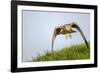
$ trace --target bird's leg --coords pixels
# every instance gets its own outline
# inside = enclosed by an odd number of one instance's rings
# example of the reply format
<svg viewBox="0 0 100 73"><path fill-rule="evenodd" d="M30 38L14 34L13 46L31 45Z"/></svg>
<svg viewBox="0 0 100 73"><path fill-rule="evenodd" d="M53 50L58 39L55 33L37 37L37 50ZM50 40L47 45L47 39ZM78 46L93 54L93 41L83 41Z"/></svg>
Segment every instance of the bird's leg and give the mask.
<svg viewBox="0 0 100 73"><path fill-rule="evenodd" d="M71 39L72 37L73 36L69 33L70 34L66 34L65 37L66 38L70 37Z"/></svg>
<svg viewBox="0 0 100 73"><path fill-rule="evenodd" d="M72 38L72 35L70 33L69 36L70 37Z"/></svg>
<svg viewBox="0 0 100 73"><path fill-rule="evenodd" d="M68 38L68 34L67 35L66 33L65 38Z"/></svg>

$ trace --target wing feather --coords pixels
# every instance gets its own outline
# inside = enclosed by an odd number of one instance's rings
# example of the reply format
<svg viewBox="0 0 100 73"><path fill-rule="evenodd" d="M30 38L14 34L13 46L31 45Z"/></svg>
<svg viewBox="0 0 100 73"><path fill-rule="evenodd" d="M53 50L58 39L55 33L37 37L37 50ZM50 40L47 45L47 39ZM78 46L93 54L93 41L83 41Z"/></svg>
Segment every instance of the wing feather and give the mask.
<svg viewBox="0 0 100 73"><path fill-rule="evenodd" d="M76 24L72 25L72 27L76 28L80 33L87 47L89 48L89 46L85 36L82 31L80 27Z"/></svg>
<svg viewBox="0 0 100 73"><path fill-rule="evenodd" d="M59 33L61 29L60 27L56 27L53 32L52 41L52 55L53 57L53 53L54 41L56 37Z"/></svg>
<svg viewBox="0 0 100 73"><path fill-rule="evenodd" d="M52 48L53 50L54 41L56 37L59 33L61 29L60 27L56 27L53 32L52 41Z"/></svg>

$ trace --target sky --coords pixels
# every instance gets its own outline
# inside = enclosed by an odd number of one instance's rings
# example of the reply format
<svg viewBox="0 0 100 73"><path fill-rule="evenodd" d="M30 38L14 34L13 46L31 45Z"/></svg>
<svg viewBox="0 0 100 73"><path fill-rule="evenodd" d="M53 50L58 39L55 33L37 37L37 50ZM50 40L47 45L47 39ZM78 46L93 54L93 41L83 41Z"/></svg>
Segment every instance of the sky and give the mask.
<svg viewBox="0 0 100 73"><path fill-rule="evenodd" d="M90 14L88 13L83 13L67 12L58 12L50 11L52 12L48 11L50 12L44 11L38 11L32 10L34 11L30 10L31 11L27 10L23 10L22 15L23 19L22 20L23 32L22 30L23 35L22 40L23 38L23 62L28 62L32 60L32 58L36 57L40 54L42 55L47 51L51 51L52 38L53 32L55 27L59 26L73 22L77 23L82 30L85 36L88 41L90 40ZM54 50L59 50L65 47L66 47L80 43L84 43L84 42L80 34L78 33L80 32L75 32L77 33L73 33L71 38L69 37L67 38L66 39L64 35L60 35L56 37L54 44Z"/></svg>

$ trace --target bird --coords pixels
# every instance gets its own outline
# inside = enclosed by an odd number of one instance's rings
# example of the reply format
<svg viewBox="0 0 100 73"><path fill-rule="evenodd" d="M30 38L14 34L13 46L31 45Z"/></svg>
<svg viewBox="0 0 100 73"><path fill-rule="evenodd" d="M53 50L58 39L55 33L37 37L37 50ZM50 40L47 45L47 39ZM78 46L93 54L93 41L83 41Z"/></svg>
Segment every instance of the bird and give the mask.
<svg viewBox="0 0 100 73"><path fill-rule="evenodd" d="M85 36L83 32L79 26L79 25L74 22L70 22L72 23L68 23L61 26L55 27L53 32L52 41L52 54L53 56L53 51L54 41L56 37L56 36L61 34L65 35L66 39L68 36L72 37L71 34L76 32L78 32L74 30L77 29L80 33L88 49L89 47L89 46Z"/></svg>

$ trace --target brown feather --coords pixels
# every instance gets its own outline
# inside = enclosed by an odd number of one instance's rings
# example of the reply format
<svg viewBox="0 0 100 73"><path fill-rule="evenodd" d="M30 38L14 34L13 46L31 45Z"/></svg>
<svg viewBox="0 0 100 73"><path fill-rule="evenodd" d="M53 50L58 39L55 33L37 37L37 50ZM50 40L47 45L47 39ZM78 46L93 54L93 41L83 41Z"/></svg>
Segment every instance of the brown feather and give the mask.
<svg viewBox="0 0 100 73"><path fill-rule="evenodd" d="M56 37L60 32L61 28L60 27L56 27L54 30L52 40L52 49L53 47L54 41Z"/></svg>
<svg viewBox="0 0 100 73"><path fill-rule="evenodd" d="M53 53L54 41L58 33L59 35L61 28L60 27L56 27L54 30L52 38L52 56L53 58Z"/></svg>
<svg viewBox="0 0 100 73"><path fill-rule="evenodd" d="M72 27L76 28L80 33L87 47L88 49L89 47L88 43L86 39L86 38L83 33L79 26L77 24L73 24Z"/></svg>

